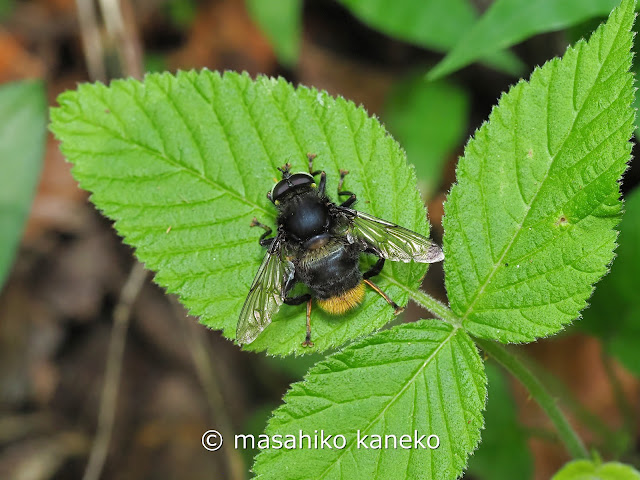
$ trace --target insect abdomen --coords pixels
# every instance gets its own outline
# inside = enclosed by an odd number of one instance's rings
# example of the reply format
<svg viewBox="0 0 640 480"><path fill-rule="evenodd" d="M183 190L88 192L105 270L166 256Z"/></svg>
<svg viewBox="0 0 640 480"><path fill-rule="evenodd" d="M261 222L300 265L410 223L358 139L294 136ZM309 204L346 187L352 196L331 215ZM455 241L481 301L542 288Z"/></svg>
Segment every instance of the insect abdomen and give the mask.
<svg viewBox="0 0 640 480"><path fill-rule="evenodd" d="M362 281L362 276L358 264L360 252L357 247L334 240L320 249L307 251L296 267L296 271L300 280L310 288L315 298L319 300L325 300L330 298L343 296L349 291L357 287Z"/></svg>
<svg viewBox="0 0 640 480"><path fill-rule="evenodd" d="M339 315L343 314L359 305L364 300L365 288L364 282L361 281L358 285L353 288L348 290L341 295L332 297L325 299L317 299L317 303L320 308L333 315Z"/></svg>

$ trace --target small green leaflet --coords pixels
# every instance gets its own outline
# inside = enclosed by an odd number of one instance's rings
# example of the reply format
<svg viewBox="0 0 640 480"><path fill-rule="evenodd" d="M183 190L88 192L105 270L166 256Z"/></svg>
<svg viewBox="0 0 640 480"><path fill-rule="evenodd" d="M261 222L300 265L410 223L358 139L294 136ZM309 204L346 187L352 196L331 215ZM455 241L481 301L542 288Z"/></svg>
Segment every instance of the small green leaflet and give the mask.
<svg viewBox="0 0 640 480"><path fill-rule="evenodd" d="M154 280L178 297L206 326L223 330L225 336L233 339L240 310L266 250L257 244L262 230L249 227L253 216L275 228L275 209L265 196L280 175L276 168L289 161L295 171L308 171L307 153L318 154L313 167L326 170L328 178L327 192L335 199L340 168L349 170L344 187L358 195L356 208L428 235L425 210L416 187L415 175L399 146L376 120L352 103L306 87L294 88L284 80L259 77L254 81L249 76L228 72L222 75L205 71L146 75L144 82L129 80L114 81L110 86L85 84L59 97L60 107L52 109L52 130L62 142L62 151L74 165L73 174L83 188L92 192L92 202L115 222L115 227L149 269L158 272ZM305 306L283 306L269 327L248 348L282 355L325 350L380 328L393 317L393 310L374 291L368 291L363 305L345 316L335 317L313 309L313 349L300 347L305 335ZM378 283L398 304L404 305L426 271L426 265L388 262Z"/></svg>
<svg viewBox="0 0 640 480"><path fill-rule="evenodd" d="M601 464L597 462L585 460L580 460L571 462L563 467L557 474L552 477L552 480L640 480L640 473L632 467L618 462L612 462Z"/></svg>
<svg viewBox="0 0 640 480"><path fill-rule="evenodd" d="M11 266L31 205L41 168L44 150L46 129L46 100L44 88L41 82L17 82L0 86L0 290Z"/></svg>
<svg viewBox="0 0 640 480"><path fill-rule="evenodd" d="M613 0L535 0L496 0L482 17L469 29L462 32L455 45L443 60L436 65L428 75L429 80L441 78L489 54L509 47L540 33L560 30L566 27L578 24L591 18L605 16L620 2Z"/></svg>
<svg viewBox="0 0 640 480"><path fill-rule="evenodd" d="M562 59L554 59L534 71L529 82L521 81L502 97L490 117L468 144L457 168L457 181L445 205L444 238L446 284L451 308L471 334L504 342L528 341L555 333L578 316L592 292L594 283L605 274L612 259L621 212L618 182L630 158L631 145L628 141L634 127L633 78L630 72L634 2L625 0L587 42L582 41L569 48Z"/></svg>
<svg viewBox="0 0 640 480"><path fill-rule="evenodd" d="M386 34L422 47L444 52L449 51L458 41L462 32L469 30L473 27L477 15L471 0L338 0L363 22ZM515 75L524 70L524 64L516 55L508 51L491 51L481 59L497 69Z"/></svg>
<svg viewBox="0 0 640 480"><path fill-rule="evenodd" d="M382 117L387 127L403 146L407 153L408 160L415 165L421 190L425 198L430 199L439 185L442 176L443 166L455 149L461 145L468 127L469 99L466 91L449 82L425 82L423 74L418 74L398 83L387 98L385 109Z"/></svg>
<svg viewBox="0 0 640 480"><path fill-rule="evenodd" d="M288 67L293 67L297 62L301 43L302 17L302 0L280 0L276 2L272 2L261 0L246 0L246 6L253 20L257 23L268 38L280 62Z"/></svg>
<svg viewBox="0 0 640 480"><path fill-rule="evenodd" d="M462 330L436 320L424 320L416 323L405 324L377 334L350 346L314 366L300 383L294 384L284 399L286 403L276 411L266 430L265 435L299 435L300 431L313 436L323 430L325 435L344 435L344 448L326 448L267 449L257 456L254 468L257 479L299 480L314 479L455 479L461 475L469 455L478 444L483 421L481 413L486 398L486 378L478 351L468 335ZM387 435L395 435L398 443L402 435L411 435L411 448L404 448ZM428 435L438 435L440 446L431 450L427 445ZM422 443L426 449L415 443L423 434ZM377 448L375 436L379 436L381 448Z"/></svg>

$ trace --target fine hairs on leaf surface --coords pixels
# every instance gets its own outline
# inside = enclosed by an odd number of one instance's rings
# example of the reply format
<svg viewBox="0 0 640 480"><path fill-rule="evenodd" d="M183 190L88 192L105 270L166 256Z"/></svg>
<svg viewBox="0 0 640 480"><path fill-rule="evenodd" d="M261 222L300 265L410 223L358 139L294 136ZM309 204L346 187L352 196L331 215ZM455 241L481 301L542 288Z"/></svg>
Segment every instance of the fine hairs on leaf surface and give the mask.
<svg viewBox="0 0 640 480"><path fill-rule="evenodd" d="M415 323L405 324L377 334L351 346L319 363L310 370L303 383L296 383L285 397L286 404L276 411L266 431L267 435L309 433L322 429L328 434L343 434L347 442L344 448L322 449L265 450L257 457L254 469L258 479L399 478L458 478L466 463L466 457L478 443L483 422L481 412L484 406L486 393L486 379L479 354L469 336L460 329L436 320L425 320ZM417 436L438 432L440 445L437 449L422 448L414 443ZM405 434L411 436L411 448L394 447L384 448L386 435L395 435L398 441ZM382 448L376 448L374 434L381 438Z"/></svg>
<svg viewBox="0 0 640 480"><path fill-rule="evenodd" d="M581 41L568 49L562 60L555 58L533 72L530 82L522 81L504 95L486 123L475 133L458 164L457 179L445 205L444 240L446 284L451 308L472 335L508 342L530 341L555 333L579 316L593 290L593 284L605 274L612 259L622 209L618 182L630 158L630 139L634 124L633 97L633 77L630 71L633 15L627 12L634 6L627 2L613 12L607 24L598 28L587 42Z"/></svg>
<svg viewBox="0 0 640 480"><path fill-rule="evenodd" d="M316 366L285 397L285 405L277 410L266 431L270 436L328 425L350 437L344 450L301 451L265 450L257 457L254 471L262 478L285 478L289 479L316 478L424 478L453 479L460 475L477 443L477 415L483 407L482 402L467 405L465 412L473 417L465 431L456 430L460 405L484 391L484 372L474 370L471 352L462 362L451 339L468 338L464 328L476 335L504 341L523 341L554 333L578 316L594 286L611 262L621 210L618 181L630 157L630 138L634 122L632 77L629 73L634 2L628 1L612 13L607 24L600 27L589 40L567 50L563 59L554 59L535 71L530 82L521 82L508 92L468 145L458 167L458 182L450 192L445 211L445 269L448 291L455 321L434 339L436 321L405 325L374 335L331 356ZM407 417L442 436L438 452L416 449L409 454L395 450L362 450L352 436L374 431L381 436L407 431ZM437 346L420 349L421 357L413 364L405 358L423 333ZM386 339L400 334L405 342L393 351L398 364L385 359ZM385 375L359 370L380 359ZM445 368L453 367L454 385L443 383ZM587 453L578 443L571 450L576 456ZM367 359L351 360L363 349ZM440 403L427 400L433 394L439 395ZM394 387L373 388L387 381ZM404 409L392 408L405 400ZM554 402L549 396L547 404L552 409ZM407 366L412 374L402 373Z"/></svg>
<svg viewBox="0 0 640 480"><path fill-rule="evenodd" d="M340 169L350 170L344 186L358 195L357 208L428 236L426 213L417 190L414 169L407 165L403 152L376 119L352 103L306 87L294 88L283 79L256 78L229 72L222 74L205 71L147 75L143 83L134 80L114 81L110 86L85 84L59 97L60 107L52 110L52 129L61 142L62 151L73 164L73 174L82 187L92 192L92 201L115 222L115 228L136 251L137 257L156 273L155 281L178 295L183 304L207 326L223 330L224 335L233 339L240 310L265 251L258 243L261 232L249 226L254 217L274 228L276 210L265 196L280 175L276 168L290 162L293 171L308 171L307 153L317 154L313 167L327 171L327 192L335 201ZM361 307L339 318L313 309L313 348L300 347L305 334L305 308L283 305L269 327L247 348L282 355L326 350L382 327L393 317L393 311L379 295L369 289ZM401 264L389 262L377 284L401 306L408 302L408 292L416 289L427 268L422 264Z"/></svg>
<svg viewBox="0 0 640 480"><path fill-rule="evenodd" d="M281 448L263 445L253 469L259 479L454 479L461 476L480 439L487 388L482 360L470 335L497 359L510 355L491 340L520 343L556 333L579 315L598 280L612 261L621 209L618 182L628 162L634 118L630 51L635 1L626 0L590 38L568 49L563 58L551 60L509 91L468 144L457 168L457 181L445 202L445 277L451 310L417 289L427 266L387 262L378 283L401 306L410 296L442 318L401 325L356 341L312 367L302 382L294 384L268 424L265 438L277 435L315 444L316 435L331 436L331 448ZM424 234L429 232L413 169L407 165L402 150L377 121L347 101L304 87L294 88L284 80L205 71L147 76L144 81L115 81L110 86L84 85L59 97L60 107L52 111L52 128L74 168L72 172L144 263L157 273L156 281L175 294L207 325L233 338L238 314L264 251L256 242L261 232L248 228L253 216L273 227L275 212L264 196L278 178L276 168L288 161L297 172L307 170L306 153L317 154L315 167L328 172L328 191L334 200L339 168L350 170L344 187L358 194L357 208ZM386 302L370 291L362 306L346 316L331 317L314 310L313 327L317 351L340 345L381 328L394 315ZM282 355L303 350L305 308L283 307L270 325L249 348ZM579 439L571 450L575 457L587 455ZM438 435L436 449L425 446L429 435ZM552 397L546 395L548 409L557 408ZM538 387L538 399L547 392Z"/></svg>

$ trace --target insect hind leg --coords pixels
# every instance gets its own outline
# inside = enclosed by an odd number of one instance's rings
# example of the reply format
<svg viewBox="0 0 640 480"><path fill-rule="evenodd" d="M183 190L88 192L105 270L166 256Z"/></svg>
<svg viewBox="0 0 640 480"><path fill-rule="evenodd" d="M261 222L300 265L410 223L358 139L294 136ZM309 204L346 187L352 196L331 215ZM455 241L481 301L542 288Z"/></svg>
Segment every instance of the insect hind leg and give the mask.
<svg viewBox="0 0 640 480"><path fill-rule="evenodd" d="M395 311L393 312L397 315L403 311L405 307L401 307L398 305L385 293L375 284L367 279L363 279L364 283L370 287L385 299L389 305L393 307Z"/></svg>

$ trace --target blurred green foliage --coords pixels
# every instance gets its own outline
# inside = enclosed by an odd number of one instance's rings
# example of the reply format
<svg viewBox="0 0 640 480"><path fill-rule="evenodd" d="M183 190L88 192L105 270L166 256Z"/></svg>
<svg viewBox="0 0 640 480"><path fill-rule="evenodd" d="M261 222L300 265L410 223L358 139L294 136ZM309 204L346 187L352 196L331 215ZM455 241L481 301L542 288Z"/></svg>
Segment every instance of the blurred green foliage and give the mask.
<svg viewBox="0 0 640 480"><path fill-rule="evenodd" d="M591 307L584 311L582 321L577 325L603 340L607 351L619 360L636 375L640 376L640 350L637 343L640 338L640 295L638 291L638 272L640 272L640 189L636 188L625 199L625 212L621 223L616 252L617 257L612 264L610 273L600 282L591 300Z"/></svg>
<svg viewBox="0 0 640 480"><path fill-rule="evenodd" d="M301 22L302 0L280 0L276 2L271 2L263 0L246 0L247 7L252 18L259 26L270 41L277 56L281 63L288 67L293 67L297 62L299 54L301 39Z"/></svg>
<svg viewBox="0 0 640 480"><path fill-rule="evenodd" d="M602 464L600 461L582 460L577 460L569 463L562 468L557 474L552 477L552 480L640 480L640 473L631 466L615 462L611 462Z"/></svg>
<svg viewBox="0 0 640 480"><path fill-rule="evenodd" d="M194 21L197 13L197 6L195 0L170 0L165 6L169 17L178 27L186 27Z"/></svg>
<svg viewBox="0 0 640 480"><path fill-rule="evenodd" d="M494 52L507 48L540 33L559 30L579 23L594 17L606 16L612 9L620 3L618 0L597 0L586 2L582 0L539 0L535 1L525 0L496 0L481 19L459 37L454 47L447 55L429 74L430 79L435 80L451 73Z"/></svg>
<svg viewBox="0 0 640 480"><path fill-rule="evenodd" d="M533 460L527 444L527 433L518 421L516 404L511 392L507 378L504 374L494 363L484 362L488 380L488 400L485 412L485 429L482 436L482 442L478 449L470 459L468 471L480 480L510 480L516 478L523 480L531 479L533 475Z"/></svg>
<svg viewBox="0 0 640 480"><path fill-rule="evenodd" d="M451 82L426 82L420 73L397 83L387 99L383 119L391 132L407 152L408 160L415 166L420 186L424 197L430 198L440 183L444 164L462 143L467 130L470 100L466 91Z"/></svg>
<svg viewBox="0 0 640 480"><path fill-rule="evenodd" d="M32 201L42 162L46 127L46 101L44 88L41 82L29 81L6 84L0 87L0 287L2 286L12 263Z"/></svg>
<svg viewBox="0 0 640 480"><path fill-rule="evenodd" d="M338 0L345 6L359 19L371 27L391 36L422 47L440 52L447 52L457 43L462 32L469 30L475 24L477 15L475 8L469 0ZM513 52L495 50L487 53L481 60L498 69L515 75L522 72L524 65Z"/></svg>
<svg viewBox="0 0 640 480"><path fill-rule="evenodd" d="M14 5L14 1L12 0L0 0L0 21L1 21L10 14L12 10Z"/></svg>

